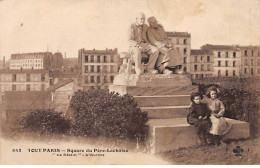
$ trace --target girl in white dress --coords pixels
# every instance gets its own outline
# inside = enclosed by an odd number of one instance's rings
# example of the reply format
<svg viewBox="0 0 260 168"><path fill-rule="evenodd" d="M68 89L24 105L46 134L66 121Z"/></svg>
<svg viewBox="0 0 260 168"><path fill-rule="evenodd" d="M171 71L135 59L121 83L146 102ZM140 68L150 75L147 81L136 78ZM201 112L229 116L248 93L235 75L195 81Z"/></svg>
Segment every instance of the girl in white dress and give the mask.
<svg viewBox="0 0 260 168"><path fill-rule="evenodd" d="M223 102L217 98L217 89L215 87L209 88L207 95L208 98L210 98L206 100L208 106L211 111L211 114L210 119L212 123L212 126L209 133L213 135L214 144L216 145L220 145L221 143L222 136L224 135L231 129L232 125L226 121L224 117L223 117L225 110L225 108Z"/></svg>

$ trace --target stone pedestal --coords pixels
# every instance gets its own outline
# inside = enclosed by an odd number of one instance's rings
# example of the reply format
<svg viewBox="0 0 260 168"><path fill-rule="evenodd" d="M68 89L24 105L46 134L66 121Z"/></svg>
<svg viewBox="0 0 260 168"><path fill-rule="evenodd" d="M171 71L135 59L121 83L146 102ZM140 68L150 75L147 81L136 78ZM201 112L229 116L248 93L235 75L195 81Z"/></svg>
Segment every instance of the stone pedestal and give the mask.
<svg viewBox="0 0 260 168"><path fill-rule="evenodd" d="M143 75L139 76L139 77L134 74L120 74L115 76L113 85L109 85L109 90L115 92L120 93L118 94L123 95L127 93L134 96L147 95L170 95L189 94L192 92L197 90L197 86L192 86L191 80L185 75L176 74L166 75L161 74L155 75Z"/></svg>

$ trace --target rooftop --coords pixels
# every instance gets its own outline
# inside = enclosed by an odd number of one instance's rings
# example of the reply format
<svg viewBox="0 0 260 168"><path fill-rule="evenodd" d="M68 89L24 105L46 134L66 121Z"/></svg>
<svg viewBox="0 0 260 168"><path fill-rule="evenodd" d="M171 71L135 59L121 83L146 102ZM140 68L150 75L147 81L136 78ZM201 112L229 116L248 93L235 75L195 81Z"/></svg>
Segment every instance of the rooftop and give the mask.
<svg viewBox="0 0 260 168"><path fill-rule="evenodd" d="M74 81L71 79L64 79L66 80L61 81L56 84L51 86L48 88L47 87L47 91L53 91L58 89Z"/></svg>
<svg viewBox="0 0 260 168"><path fill-rule="evenodd" d="M187 32L166 32L167 36L174 37L191 37L191 34Z"/></svg>
<svg viewBox="0 0 260 168"><path fill-rule="evenodd" d="M213 54L212 51L208 50L195 49L191 49L191 55L212 55Z"/></svg>
<svg viewBox="0 0 260 168"><path fill-rule="evenodd" d="M200 48L202 49L206 49L221 50L239 50L239 46L237 45L217 45L208 44L204 45Z"/></svg>
<svg viewBox="0 0 260 168"><path fill-rule="evenodd" d="M117 48L116 48L112 50L112 49L98 50L95 49L91 50L86 50L83 48L84 49L80 49L79 51L84 53L85 54L118 54L118 52Z"/></svg>
<svg viewBox="0 0 260 168"><path fill-rule="evenodd" d="M21 73L32 74L44 73L48 73L50 71L43 69L0 69L0 73L5 74Z"/></svg>

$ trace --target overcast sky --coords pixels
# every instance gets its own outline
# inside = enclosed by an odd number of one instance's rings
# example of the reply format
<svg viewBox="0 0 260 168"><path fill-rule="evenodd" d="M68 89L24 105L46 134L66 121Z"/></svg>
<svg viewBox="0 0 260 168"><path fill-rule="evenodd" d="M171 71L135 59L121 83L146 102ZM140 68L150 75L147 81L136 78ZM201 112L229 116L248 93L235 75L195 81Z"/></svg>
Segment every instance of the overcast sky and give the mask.
<svg viewBox="0 0 260 168"><path fill-rule="evenodd" d="M195 49L207 43L214 44L260 45L260 0L101 0L16 0L0 0L0 60L5 55L8 59L12 53L37 52L43 52L48 50L52 52L60 51L64 54L66 51L68 57L77 57L79 48L92 49L118 48L120 52L127 50L127 31L130 24L135 21L135 15L139 12L144 12L147 17L154 15L167 31L186 31L191 33L191 46Z"/></svg>

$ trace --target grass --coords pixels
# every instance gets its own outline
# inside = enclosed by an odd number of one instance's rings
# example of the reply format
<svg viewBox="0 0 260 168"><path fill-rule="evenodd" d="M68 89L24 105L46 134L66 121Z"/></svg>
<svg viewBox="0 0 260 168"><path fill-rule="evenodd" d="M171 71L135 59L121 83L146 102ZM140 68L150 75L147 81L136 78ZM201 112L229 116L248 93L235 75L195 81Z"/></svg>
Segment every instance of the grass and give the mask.
<svg viewBox="0 0 260 168"><path fill-rule="evenodd" d="M167 152L165 152L158 155L162 157L168 161L176 164L187 165L249 165L260 164L260 160L259 153L260 153L259 142L260 139L249 139L247 140L231 141L216 147L214 146L200 146L189 148L184 148ZM232 151L238 146L239 146L244 150L241 154L241 156L236 156L234 152Z"/></svg>

